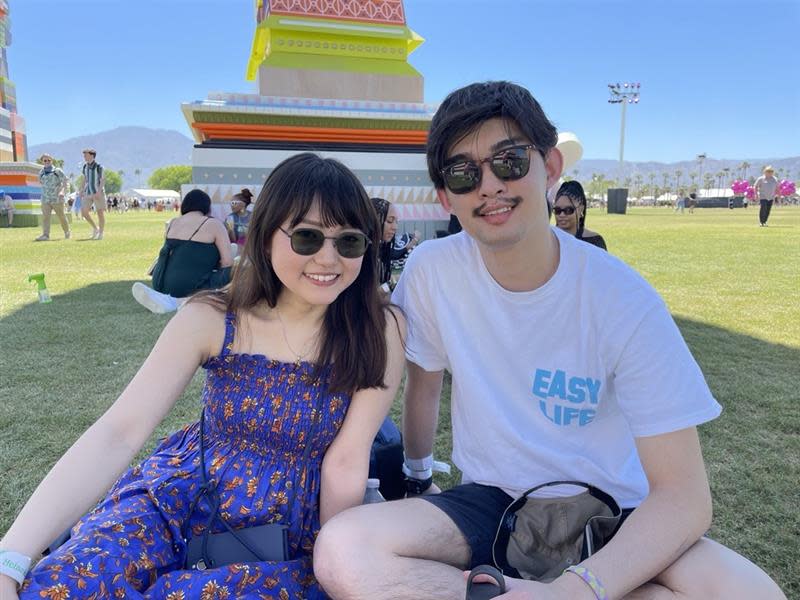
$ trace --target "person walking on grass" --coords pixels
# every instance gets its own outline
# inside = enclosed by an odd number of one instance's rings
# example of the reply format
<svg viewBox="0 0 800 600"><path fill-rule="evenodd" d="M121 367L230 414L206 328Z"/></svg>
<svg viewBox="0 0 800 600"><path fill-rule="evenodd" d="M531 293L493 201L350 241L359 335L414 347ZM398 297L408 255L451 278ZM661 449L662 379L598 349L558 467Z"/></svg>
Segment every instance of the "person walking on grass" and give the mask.
<svg viewBox="0 0 800 600"><path fill-rule="evenodd" d="M50 229L51 213L55 211L63 231L65 240L71 237L71 231L65 215L65 196L68 190L68 180L62 169L54 166L52 156L45 153L40 157L40 161L43 166L39 173L39 180L42 187L41 207L42 213L42 234L35 239L35 241L48 241L50 237Z"/></svg>
<svg viewBox="0 0 800 600"><path fill-rule="evenodd" d="M771 165L765 167L761 176L757 178L754 184L755 196L759 201L760 206L759 215L759 222L761 227L766 227L773 203L775 199L778 187L778 180L774 176L774 169Z"/></svg>
<svg viewBox="0 0 800 600"><path fill-rule="evenodd" d="M104 191L105 181L103 167L96 160L96 149L88 148L83 151L85 163L82 168L83 182L81 193L81 207L82 215L93 228L91 239L96 240L102 240L104 235L106 205ZM96 225L90 213L93 205L97 214L97 223Z"/></svg>
<svg viewBox="0 0 800 600"><path fill-rule="evenodd" d="M487 82L456 90L442 102L431 123L427 145L428 172L443 208L460 219L462 233L426 242L412 253L392 297L408 318L404 429L408 499L356 507L340 513L323 527L314 550L315 575L332 598L460 600L466 596L466 570L493 561L493 546L507 508L525 490L544 483L569 480L595 485L615 498L627 518L610 541L586 560L565 554L569 569L548 582L506 578L508 591L497 600L568 600L653 598L779 600L786 598L769 576L745 558L704 536L711 522L711 497L696 426L717 417L721 411L661 298L645 280L617 258L549 225L546 192L561 177L562 165L555 128L527 89L507 82ZM442 492L431 482L432 453L445 367L452 375L453 460L463 473L463 484ZM573 486L550 489L548 499L564 508L575 499ZM561 511L550 511L558 518L541 527L561 530Z"/></svg>

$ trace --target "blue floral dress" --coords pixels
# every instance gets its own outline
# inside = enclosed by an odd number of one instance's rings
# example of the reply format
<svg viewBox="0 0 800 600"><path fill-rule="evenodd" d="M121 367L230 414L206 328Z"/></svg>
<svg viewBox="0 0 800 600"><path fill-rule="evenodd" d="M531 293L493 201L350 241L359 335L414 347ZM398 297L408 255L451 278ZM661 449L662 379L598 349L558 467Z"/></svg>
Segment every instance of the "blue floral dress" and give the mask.
<svg viewBox="0 0 800 600"><path fill-rule="evenodd" d="M208 371L202 397L205 410L205 461L209 479L217 483L221 516L235 529L275 522L289 524L290 561L242 563L201 571L183 569L186 547L181 531L187 526L200 535L212 509L205 496L189 513L202 482L199 457L199 423L194 423L167 437L150 457L124 474L102 501L73 527L71 538L54 553L40 561L29 574L20 592L21 599L125 599L208 600L241 598L290 600L327 598L313 576L311 552L319 527L319 500L322 457L342 425L351 398L346 394L329 394L330 367L313 377L314 365L277 362L260 355L231 353L235 330L233 315L227 314L223 351L202 365ZM306 443L312 445L306 469L301 461ZM222 532L225 527L216 521L213 530ZM297 490L290 506L292 489Z"/></svg>

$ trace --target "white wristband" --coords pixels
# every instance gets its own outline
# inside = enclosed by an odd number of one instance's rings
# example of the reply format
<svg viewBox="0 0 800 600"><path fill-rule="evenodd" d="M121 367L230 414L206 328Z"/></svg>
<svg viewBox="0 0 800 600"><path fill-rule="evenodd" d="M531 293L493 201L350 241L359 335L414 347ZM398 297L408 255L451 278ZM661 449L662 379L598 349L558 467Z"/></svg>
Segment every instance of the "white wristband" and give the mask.
<svg viewBox="0 0 800 600"><path fill-rule="evenodd" d="M403 464L402 469L404 475L410 478L415 479L422 481L426 480L432 477L433 473L432 467L424 470L417 470L411 469L405 464Z"/></svg>
<svg viewBox="0 0 800 600"><path fill-rule="evenodd" d="M0 550L0 573L9 576L20 584L22 584L29 569L31 561L31 558L13 551Z"/></svg>
<svg viewBox="0 0 800 600"><path fill-rule="evenodd" d="M404 453L404 463L410 470L415 471L424 471L432 469L434 460L433 459L433 454L427 456L419 459L414 459L408 458Z"/></svg>

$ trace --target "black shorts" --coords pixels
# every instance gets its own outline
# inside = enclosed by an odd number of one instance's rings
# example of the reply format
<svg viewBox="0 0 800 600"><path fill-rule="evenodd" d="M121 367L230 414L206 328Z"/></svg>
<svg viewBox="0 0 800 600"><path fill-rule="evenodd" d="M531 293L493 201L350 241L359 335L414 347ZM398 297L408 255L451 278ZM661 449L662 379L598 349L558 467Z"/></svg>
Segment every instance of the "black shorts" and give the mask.
<svg viewBox="0 0 800 600"><path fill-rule="evenodd" d="M444 512L455 524L464 536L471 550L469 570L481 564L494 564L492 557L492 548L502 515L514 499L500 488L473 483L458 485L439 494L418 496L431 503ZM627 518L634 509L623 509L620 524Z"/></svg>

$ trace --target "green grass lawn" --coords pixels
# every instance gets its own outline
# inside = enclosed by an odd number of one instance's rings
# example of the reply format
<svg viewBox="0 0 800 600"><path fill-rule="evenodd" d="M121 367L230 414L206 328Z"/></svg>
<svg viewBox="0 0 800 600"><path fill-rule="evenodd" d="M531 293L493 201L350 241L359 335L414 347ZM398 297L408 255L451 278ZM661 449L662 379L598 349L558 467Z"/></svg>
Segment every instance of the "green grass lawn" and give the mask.
<svg viewBox="0 0 800 600"><path fill-rule="evenodd" d="M777 579L789 598L800 596L800 301L800 208L774 208L768 229L757 227L757 208L700 210L677 215L668 209L632 209L628 215L607 215L593 209L586 224L604 235L610 250L640 271L663 295L724 410L722 417L700 429L716 507L711 536L753 559ZM35 229L0 229L0 501L0 533L5 531L19 508L57 458L111 404L139 367L169 317L152 315L135 303L130 294L131 283L142 280L159 247L168 215L162 213L110 214L105 241L85 241L91 229L82 221L73 222L74 240L34 244ZM159 437L198 416L201 372L150 441L146 453ZM449 389L447 385L437 440L437 459L449 458ZM54 302L40 305L27 275L43 271ZM437 478L442 486L456 482L458 472ZM56 225L51 235L56 240L60 231ZM397 401L393 410L399 416L401 407Z"/></svg>

